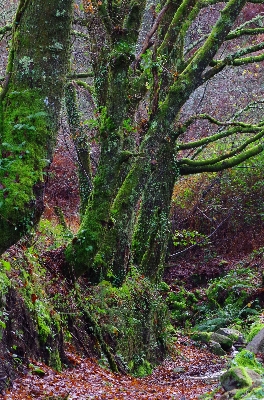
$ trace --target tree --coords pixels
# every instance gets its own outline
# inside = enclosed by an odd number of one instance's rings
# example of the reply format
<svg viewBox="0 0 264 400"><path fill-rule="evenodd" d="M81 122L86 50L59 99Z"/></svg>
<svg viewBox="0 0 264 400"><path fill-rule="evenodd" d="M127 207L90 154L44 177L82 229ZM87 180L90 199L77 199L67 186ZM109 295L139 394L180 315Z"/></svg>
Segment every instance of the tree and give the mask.
<svg viewBox="0 0 264 400"><path fill-rule="evenodd" d="M12 28L12 44L10 50L6 76L0 96L0 108L1 161L0 180L1 250L5 250L38 221L43 210L43 194L45 183L45 175L52 156L52 150L56 141L61 99L65 82L64 81L69 62L70 31L73 1L51 1L45 5L40 1L33 1L21 0L17 9Z"/></svg>
<svg viewBox="0 0 264 400"><path fill-rule="evenodd" d="M181 175L224 170L245 161L263 150L263 122L257 113L252 121L247 115L250 108L261 103L259 99L249 99L240 109L221 119L209 113L184 114L182 110L199 89L227 70L233 75L240 66L260 63L264 60L263 15L259 12L246 22L241 19L241 11L249 7L260 11L262 1L229 0L224 3L216 1L170 0L157 2L155 6L145 1L106 1L84 0L81 6L76 5L81 23L73 33L89 44L90 50L85 71L69 73L65 94L70 128L74 137L79 161L82 204L82 222L78 233L65 251L68 264L76 278L85 273L93 283L106 278L120 285L132 264L155 283L162 274L169 234L169 215L171 198L174 185ZM1 146L2 156L0 177L1 251L5 250L35 223L40 215L42 206L40 202L44 185L47 162L50 158L58 123L59 106L69 59L69 37L72 1L50 2L48 6L37 0L25 0L20 2L13 25L12 41L5 83L1 92ZM96 106L94 119L82 122L76 95L80 86L86 89L93 97ZM97 132L93 138L100 147L100 157L95 175L92 176L89 145L83 126L85 122ZM199 121L206 122L211 132L195 137L194 129ZM205 33L202 28L209 23L201 22L205 10L210 16L209 28ZM92 85L80 80L92 76Z"/></svg>

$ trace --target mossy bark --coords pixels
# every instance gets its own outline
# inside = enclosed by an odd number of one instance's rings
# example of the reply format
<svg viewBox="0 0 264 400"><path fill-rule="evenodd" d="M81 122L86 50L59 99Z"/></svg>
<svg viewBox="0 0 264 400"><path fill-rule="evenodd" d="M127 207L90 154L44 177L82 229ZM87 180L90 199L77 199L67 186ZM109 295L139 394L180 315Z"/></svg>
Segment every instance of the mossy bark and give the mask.
<svg viewBox="0 0 264 400"><path fill-rule="evenodd" d="M86 271L91 281L97 282L108 274L108 256L111 252L112 242L108 240L109 229L114 225L111 215L111 206L128 172L130 164L124 162L124 150L129 150L132 143L126 135L124 123L133 113L136 105L130 109L131 104L128 96L129 88L129 69L134 57L134 49L142 16L144 10L145 2L132 2L122 7L117 6L107 9L104 5L98 8L98 14L91 17L92 21L96 20L105 36L105 46L110 48L108 52L102 47L98 33L93 31L93 26L90 30L91 40L98 52L97 56L92 60L94 73L95 87L100 115L99 122L99 136L101 147L100 159L96 175L93 181L93 189L77 236L66 250L66 258L74 270L76 278Z"/></svg>
<svg viewBox="0 0 264 400"><path fill-rule="evenodd" d="M83 215L87 206L92 187L92 173L90 157L90 150L89 139L82 125L79 111L77 101L77 95L76 88L73 82L70 82L65 89L65 97L67 112L69 126L70 128L71 138L73 141L76 150L78 162L79 182L79 189L81 205L80 206L80 214Z"/></svg>
<svg viewBox="0 0 264 400"><path fill-rule="evenodd" d="M86 271L92 282L97 282L107 277L121 284L132 262L154 281L159 276L164 260L168 236L168 220L172 190L175 181L183 170L175 160L178 137L184 133L176 121L182 108L191 95L207 79L205 74L221 45L227 36L246 1L229 0L207 38L198 50L186 60L183 54L183 38L192 22L198 14L200 6L191 0L175 2L167 9L163 25L157 31L157 41L150 57L144 53L146 70L131 70L130 64L136 69L140 63L140 56L133 64L133 47L137 41L139 22L145 7L138 2L123 3L123 10L117 5L112 8L104 5L95 9L90 19L100 21L100 29L105 35L105 43L109 49L108 55L100 46L100 40L93 30L91 34L98 56L94 62L95 86L100 108L100 132L101 156L92 194L79 233L67 250L67 259L72 264L76 278ZM144 94L144 90L149 84L149 113L147 117L147 127L142 140L142 144L138 146L139 158L130 158L126 164L122 158L125 151L133 152L133 138L130 143L124 126L126 119L131 118ZM175 76L167 73L176 70ZM153 45L149 36L149 46ZM137 209L140 202L140 213ZM140 91L137 85L140 81Z"/></svg>
<svg viewBox="0 0 264 400"><path fill-rule="evenodd" d="M1 93L1 140L0 201L0 247L1 253L14 243L38 221L43 209L43 193L47 168L50 163L58 129L58 119L65 78L68 66L70 42L69 37L72 15L73 0L52 0L47 3L40 0L25 1L21 0L18 9L13 26L12 46L10 53L7 74L9 78L7 85Z"/></svg>

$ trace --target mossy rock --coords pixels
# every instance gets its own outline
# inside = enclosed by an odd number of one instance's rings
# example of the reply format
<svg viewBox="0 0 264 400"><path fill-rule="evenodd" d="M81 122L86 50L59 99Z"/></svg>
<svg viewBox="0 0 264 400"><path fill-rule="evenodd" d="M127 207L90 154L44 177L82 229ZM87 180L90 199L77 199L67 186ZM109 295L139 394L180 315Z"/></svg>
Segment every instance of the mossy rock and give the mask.
<svg viewBox="0 0 264 400"><path fill-rule="evenodd" d="M234 389L239 389L249 387L251 387L252 383L252 379L250 377L245 367L233 367L226 371L220 378L220 382L222 386L226 391L230 391Z"/></svg>
<svg viewBox="0 0 264 400"><path fill-rule="evenodd" d="M228 337L214 332L211 336L211 340L216 342L220 344L223 349L223 350L228 351L230 350L233 344L233 341Z"/></svg>
<svg viewBox="0 0 264 400"><path fill-rule="evenodd" d="M232 340L234 344L236 342L239 343L244 343L244 337L242 333L236 329L228 328L221 328L217 330L216 333L221 335L226 336Z"/></svg>
<svg viewBox="0 0 264 400"><path fill-rule="evenodd" d="M212 353L216 355L222 356L226 355L226 353L223 349L219 343L211 340L209 343L209 347Z"/></svg>
<svg viewBox="0 0 264 400"><path fill-rule="evenodd" d="M262 365L259 361L256 360L255 354L246 349L244 349L236 355L232 362L233 365L236 366L248 368L252 370L253 370L259 374L263 374L264 373L264 369Z"/></svg>
<svg viewBox="0 0 264 400"><path fill-rule="evenodd" d="M196 331L198 332L193 332L191 335L191 339L195 341L197 341L203 343L209 343L209 342L211 338L212 332L200 332Z"/></svg>

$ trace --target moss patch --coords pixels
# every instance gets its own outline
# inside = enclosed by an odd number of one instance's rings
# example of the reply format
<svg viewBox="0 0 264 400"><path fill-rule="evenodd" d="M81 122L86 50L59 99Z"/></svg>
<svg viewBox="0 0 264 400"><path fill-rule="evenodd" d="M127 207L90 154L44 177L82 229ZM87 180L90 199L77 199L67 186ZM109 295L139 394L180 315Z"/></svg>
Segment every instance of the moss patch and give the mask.
<svg viewBox="0 0 264 400"><path fill-rule="evenodd" d="M19 236L32 227L36 205L36 195L43 183L44 177L43 171L49 162L46 158L47 156L47 139L50 133L47 127L47 115L45 111L45 104L42 98L39 90L32 89L19 92L15 91L8 92L3 105L3 129L0 148L1 153L0 184L0 211L4 227L1 229L0 238L1 243L8 243L11 239L12 235ZM10 227L12 227L12 232L10 233Z"/></svg>
<svg viewBox="0 0 264 400"><path fill-rule="evenodd" d="M261 363L257 361L255 355L251 352L245 349L244 349L236 355L232 362L232 365L236 366L249 368L260 374L264 374L264 369Z"/></svg>
<svg viewBox="0 0 264 400"><path fill-rule="evenodd" d="M102 329L103 336L107 342L111 344L131 373L142 376L150 373L153 365L163 358L168 349L170 340L172 336L170 328L166 306L162 298L149 280L141 276L137 272L133 272L133 274L127 277L123 285L119 288L112 286L110 282L105 281L101 282L97 287L91 288L91 295L87 299L87 303L91 303L93 313Z"/></svg>

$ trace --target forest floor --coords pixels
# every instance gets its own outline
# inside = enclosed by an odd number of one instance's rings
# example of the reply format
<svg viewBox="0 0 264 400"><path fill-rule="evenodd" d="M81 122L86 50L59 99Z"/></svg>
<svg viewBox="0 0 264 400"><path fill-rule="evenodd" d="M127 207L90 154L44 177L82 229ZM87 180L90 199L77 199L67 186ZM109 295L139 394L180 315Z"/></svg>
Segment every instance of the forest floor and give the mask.
<svg viewBox="0 0 264 400"><path fill-rule="evenodd" d="M61 372L56 371L42 363L31 360L32 364L42 370L37 375L32 368L25 369L14 382L12 386L4 395L0 395L0 399L7 400L24 400L28 399L51 400L76 399L80 400L97 399L125 399L136 400L140 399L163 400L169 399L182 400L198 399L203 394L219 389L218 373L225 368L227 358L214 355L204 348L197 348L190 339L179 334L175 346L175 355L167 359L159 366L153 370L152 374L144 378L136 378L125 375L114 374L108 370L99 366L95 360L77 355L73 348L68 349L67 355L74 367L68 368ZM216 398L222 394L218 391Z"/></svg>

